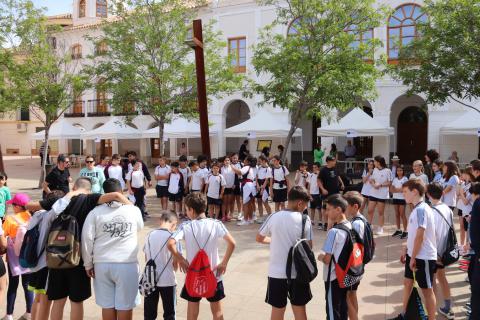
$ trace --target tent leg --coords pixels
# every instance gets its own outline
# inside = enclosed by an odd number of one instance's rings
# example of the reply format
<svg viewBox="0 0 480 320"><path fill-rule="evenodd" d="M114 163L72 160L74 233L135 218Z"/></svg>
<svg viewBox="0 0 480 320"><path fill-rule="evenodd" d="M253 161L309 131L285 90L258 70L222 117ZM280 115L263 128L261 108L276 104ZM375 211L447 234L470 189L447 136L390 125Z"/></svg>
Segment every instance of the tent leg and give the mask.
<svg viewBox="0 0 480 320"><path fill-rule="evenodd" d="M304 161L304 148L303 139L303 135L302 133L301 140L302 155L302 161Z"/></svg>
<svg viewBox="0 0 480 320"><path fill-rule="evenodd" d="M186 149L187 154L186 155L187 157L190 156L189 147L189 138L187 137L186 141L187 139L187 151Z"/></svg>

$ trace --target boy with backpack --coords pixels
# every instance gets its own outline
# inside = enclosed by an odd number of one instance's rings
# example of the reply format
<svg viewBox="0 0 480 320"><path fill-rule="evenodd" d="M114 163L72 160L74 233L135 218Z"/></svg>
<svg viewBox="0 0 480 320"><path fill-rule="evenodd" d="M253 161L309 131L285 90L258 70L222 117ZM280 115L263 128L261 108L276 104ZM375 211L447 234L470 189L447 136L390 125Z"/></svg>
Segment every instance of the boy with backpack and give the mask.
<svg viewBox="0 0 480 320"><path fill-rule="evenodd" d="M186 273L185 285L180 296L184 299L188 301L187 316L188 320L194 320L198 319L199 311L199 303L202 298L206 298L210 302L210 306L214 320L224 320L221 301L225 296L222 276L225 272L230 258L235 248L235 241L221 221L207 218L205 213L207 202L204 194L196 192L188 195L185 200L187 214L191 221L184 222L176 233L172 236L167 245L175 260L178 264L182 272ZM227 245L227 249L223 259L219 262L218 249L218 239L223 238ZM185 242L186 250L186 259L177 249L177 244L182 238Z"/></svg>
<svg viewBox="0 0 480 320"><path fill-rule="evenodd" d="M306 241L310 250L312 247L312 227L310 218L302 213L308 205L310 198L307 190L303 187L295 186L288 192L288 210L279 211L270 215L262 225L256 237L257 242L270 245L270 257L268 277L268 284L265 302L272 306L271 317L272 320L283 320L288 300L290 300L295 319L300 320L307 319L306 310L306 305L312 298L309 281L300 281L297 277L297 270L292 268L290 276L287 271L293 262L289 260L289 256L293 252L292 247L294 247L300 239ZM313 263L315 263L315 259L313 255Z"/></svg>
<svg viewBox="0 0 480 320"><path fill-rule="evenodd" d="M403 312L391 320L401 320L406 319L405 314L410 296L413 290L414 280L416 281L422 292L424 297L429 320L434 320L436 316L436 302L433 290L433 277L435 272L437 257L437 248L435 234L435 226L433 210L425 203L424 198L426 186L421 179L413 178L404 183L402 187L404 196L407 204L413 204L413 209L409 217L408 228L408 235L407 246L404 250L400 260L405 265L403 299Z"/></svg>
<svg viewBox="0 0 480 320"><path fill-rule="evenodd" d="M158 302L161 296L163 309L163 319L168 320L175 320L176 290L176 279L175 272L176 268L174 267L172 254L168 251L167 244L176 228L178 220L177 215L170 211L162 211L160 218L160 223L159 228L150 232L146 239L144 249L146 264L145 270L140 281L140 292L145 296L144 303L144 320L153 320L157 319Z"/></svg>
<svg viewBox="0 0 480 320"><path fill-rule="evenodd" d="M364 249L363 263L366 264L373 258L375 246L373 240L373 232L371 226L365 217L361 214L360 209L362 207L364 199L360 193L356 191L350 191L344 194L344 198L348 203L346 211L347 215L351 222L353 228L358 234ZM358 320L358 308L357 291L360 281L355 284L347 288L347 293L348 315L350 320Z"/></svg>
<svg viewBox="0 0 480 320"><path fill-rule="evenodd" d="M454 252L458 260L459 254L458 250L456 247L456 239L453 221L453 214L451 209L445 204L441 202L441 200L443 193L443 188L441 184L437 182L428 185L427 190L427 194L430 200L434 214L435 231L437 252L436 272L434 278L433 286L436 290L436 280L438 280L444 301L444 306L439 308L438 312L443 315L448 319L454 319L455 316L451 307L451 292L449 284L446 277L445 267L453 262L442 259L443 255L448 251L457 250ZM454 239L449 239L449 235L452 230ZM455 247L451 247L452 243ZM449 247L449 242L451 242Z"/></svg>
<svg viewBox="0 0 480 320"><path fill-rule="evenodd" d="M326 311L328 320L347 320L348 316L347 291L348 287L353 287L360 282L363 272L363 248L358 234L353 228L351 223L346 219L346 212L348 204L344 198L337 194L331 196L326 199L326 210L329 220L335 225L328 231L326 239L321 252L318 257L318 260L324 263L324 270L323 277L325 282L326 300Z"/></svg>

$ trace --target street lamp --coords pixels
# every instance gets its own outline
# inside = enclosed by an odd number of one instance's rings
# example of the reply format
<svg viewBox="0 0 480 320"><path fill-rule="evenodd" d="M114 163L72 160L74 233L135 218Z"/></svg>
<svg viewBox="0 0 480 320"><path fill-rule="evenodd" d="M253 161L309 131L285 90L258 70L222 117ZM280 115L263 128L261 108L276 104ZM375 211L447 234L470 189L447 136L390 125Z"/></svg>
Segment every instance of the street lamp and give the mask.
<svg viewBox="0 0 480 320"><path fill-rule="evenodd" d="M198 108L200 121L200 125L202 149L202 153L209 159L211 159L210 140L208 122L208 110L206 90L206 85L205 70L204 57L203 40L202 21L199 19L193 21L193 28L189 30L185 43L192 48L195 52L196 75L197 79L197 88Z"/></svg>

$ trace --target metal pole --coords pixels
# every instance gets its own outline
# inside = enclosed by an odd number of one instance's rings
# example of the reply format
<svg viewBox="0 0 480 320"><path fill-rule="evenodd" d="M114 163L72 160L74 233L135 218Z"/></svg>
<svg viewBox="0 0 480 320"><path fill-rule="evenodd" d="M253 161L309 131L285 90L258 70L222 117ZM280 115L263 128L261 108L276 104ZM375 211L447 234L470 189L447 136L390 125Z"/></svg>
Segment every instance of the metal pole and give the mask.
<svg viewBox="0 0 480 320"><path fill-rule="evenodd" d="M193 36L196 44L195 48L195 59L196 67L197 85L198 103L201 133L202 153L209 159L211 159L210 140L208 121L208 110L206 88L204 56L203 44L202 23L201 18L193 21Z"/></svg>
<svg viewBox="0 0 480 320"><path fill-rule="evenodd" d="M3 156L1 148L1 144L0 146L0 172L5 172L5 169L3 160Z"/></svg>

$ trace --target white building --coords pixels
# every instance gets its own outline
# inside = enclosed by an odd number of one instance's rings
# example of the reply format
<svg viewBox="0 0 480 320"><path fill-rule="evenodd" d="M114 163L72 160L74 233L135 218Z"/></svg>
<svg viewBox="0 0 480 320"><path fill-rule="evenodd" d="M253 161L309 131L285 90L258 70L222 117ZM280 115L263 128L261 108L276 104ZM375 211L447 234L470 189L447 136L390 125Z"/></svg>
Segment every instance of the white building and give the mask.
<svg viewBox="0 0 480 320"><path fill-rule="evenodd" d="M357 153L366 156L381 154L388 157L395 153L406 162L422 158L426 150L432 148L439 150L441 157L445 160L453 150L458 151L460 162L467 162L477 157L479 150L479 138L475 136L440 136L440 128L464 114L466 110L459 104L451 103L441 106L422 107L425 103L421 96L405 96L406 87L388 77L377 81L377 98L373 101L365 101L365 110L384 125L394 127L396 133L393 137L355 138L354 142L357 147ZM258 41L261 28L271 23L275 17L275 8L258 6L255 0L222 0L211 2L208 6L199 9L199 17L206 22L213 18L231 48L238 48L238 71L253 76L251 46ZM64 26L64 30L57 38L57 43L65 45L77 59L83 59L96 50L95 46L85 39L85 35L100 35L99 23L107 16L106 0L73 0L72 14L52 17L51 20ZM245 137L225 139L223 133L225 129L242 122L258 113L261 97L245 98L239 93L212 102L209 106L209 120L218 132L211 140L213 157L237 150ZM405 43L416 34L415 23L426 18L421 9L423 1L413 0L379 0L378 2L399 9L382 25L362 37L376 37L385 44L374 56L388 55L390 64L396 62L398 49L390 47L389 37L400 35ZM20 113L0 120L2 131L0 142L4 153L30 154L37 146L31 139L31 133L40 130L41 124ZM83 93L64 116L73 124L90 131L107 122L110 117L109 108L105 101L105 92L91 90ZM123 153L128 150L136 150L145 160L158 155L158 141L154 139L117 140L103 140L99 142L86 141L84 152L98 154ZM302 124L305 155L310 154L317 140L316 128L320 125L319 121L305 120ZM61 152L78 154L80 150L80 141L53 142L53 149ZM140 131L154 127L154 121L149 115L139 115L132 121ZM183 140L172 139L167 145L167 155L176 156ZM341 151L348 138L322 138L322 145L327 146L334 141ZM301 145L300 138L295 138L291 150L292 162L300 157ZM189 140L191 154L201 153L198 138ZM266 109L288 119L288 112L267 105ZM275 31L287 35L289 26L281 26ZM272 151L283 141L279 139L272 139ZM251 139L250 151L256 150L257 140Z"/></svg>

